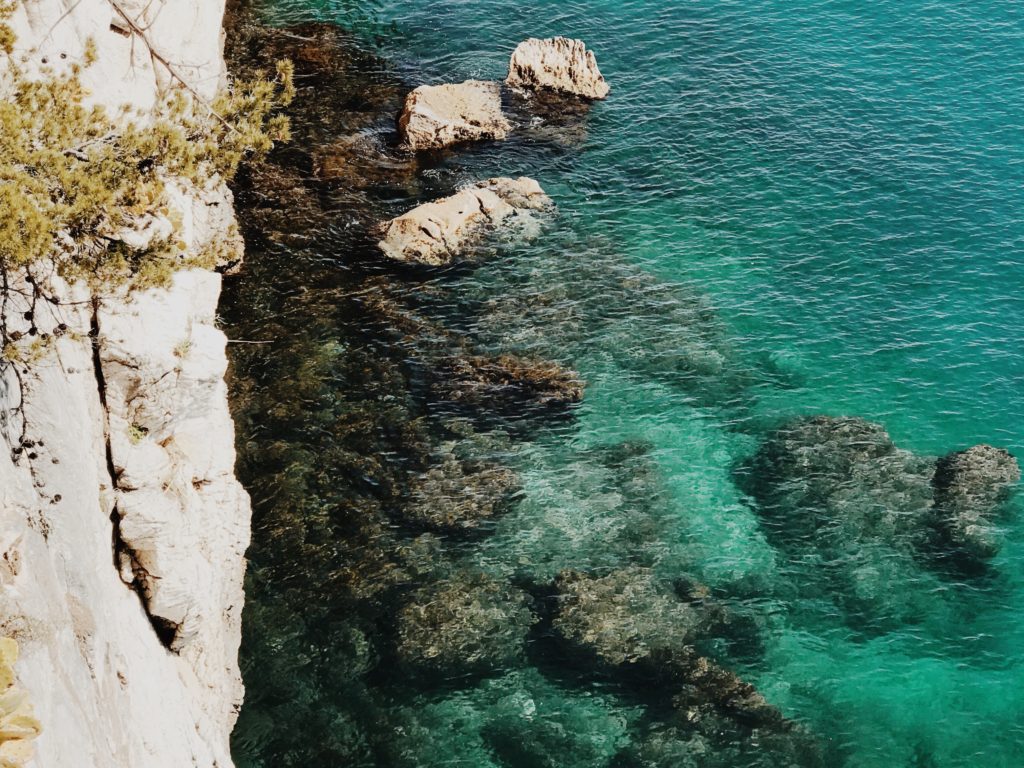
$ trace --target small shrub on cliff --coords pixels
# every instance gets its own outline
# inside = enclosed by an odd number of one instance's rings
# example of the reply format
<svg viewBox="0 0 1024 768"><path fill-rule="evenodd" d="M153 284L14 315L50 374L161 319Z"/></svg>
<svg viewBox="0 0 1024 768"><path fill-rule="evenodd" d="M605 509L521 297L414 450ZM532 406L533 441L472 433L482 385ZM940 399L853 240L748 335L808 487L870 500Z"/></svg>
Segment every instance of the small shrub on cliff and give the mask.
<svg viewBox="0 0 1024 768"><path fill-rule="evenodd" d="M29 75L14 49L14 34L6 23L14 5L0 2L0 266L5 292L24 278L35 287L53 274L71 282L85 280L98 289L132 288L164 283L176 268L187 265L175 218L169 206L168 183L183 181L201 189L232 177L242 159L267 152L276 141L288 138L287 119L272 112L292 99L291 64L279 63L275 77L235 82L207 105L183 85L167 94L155 116L138 120L127 106L118 115L90 104L80 76L95 60L95 48L87 45L83 60L59 71L45 66L38 75Z"/></svg>

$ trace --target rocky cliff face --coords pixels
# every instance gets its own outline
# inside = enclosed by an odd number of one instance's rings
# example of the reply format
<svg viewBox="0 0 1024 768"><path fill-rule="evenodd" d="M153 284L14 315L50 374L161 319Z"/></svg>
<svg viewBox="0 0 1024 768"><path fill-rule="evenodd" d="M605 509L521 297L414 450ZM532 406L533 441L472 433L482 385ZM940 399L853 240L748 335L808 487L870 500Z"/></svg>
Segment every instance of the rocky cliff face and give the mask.
<svg viewBox="0 0 1024 768"><path fill-rule="evenodd" d="M233 427L227 407L225 338L215 322L221 275L196 269L178 274L169 290L152 290L128 299L92 295L80 287L59 287L62 303L35 319L40 331L55 331L57 348L37 363L12 369L0 383L0 632L17 639L23 651L18 671L22 686L30 691L43 727L34 764L40 768L207 768L232 766L227 740L243 696L237 663L245 550L249 533L249 499L234 477ZM28 66L58 66L82 59L87 40L95 41L98 59L82 76L94 100L115 108L127 103L144 112L153 108L162 89L183 81L200 96L211 97L224 81L221 28L224 0L23 0L15 10L16 56ZM174 197L186 244L197 254L212 242L238 249L230 193L225 188L203 193L181 191ZM14 293L2 304L9 327L15 328L26 310Z"/></svg>

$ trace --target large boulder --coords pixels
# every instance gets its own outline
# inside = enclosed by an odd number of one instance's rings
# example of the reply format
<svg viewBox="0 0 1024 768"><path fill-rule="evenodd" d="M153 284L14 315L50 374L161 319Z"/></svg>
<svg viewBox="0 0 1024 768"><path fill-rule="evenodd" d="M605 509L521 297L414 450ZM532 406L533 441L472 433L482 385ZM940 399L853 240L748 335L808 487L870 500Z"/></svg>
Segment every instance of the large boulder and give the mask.
<svg viewBox="0 0 1024 768"><path fill-rule="evenodd" d="M418 87L408 95L397 125L404 144L413 150L437 149L460 143L481 140L499 140L506 137L511 127L501 109L501 85L495 82L471 80L462 83Z"/></svg>
<svg viewBox="0 0 1024 768"><path fill-rule="evenodd" d="M933 479L935 506L933 523L941 545L973 560L985 559L995 554L998 549L998 537L995 524L998 511L1012 487L1021 480L1021 471L1017 461L1008 451L987 445L979 445L946 455L938 461Z"/></svg>
<svg viewBox="0 0 1024 768"><path fill-rule="evenodd" d="M464 572L419 590L399 613L397 621L397 651L399 660L406 668L419 673L446 675L481 674L496 671L518 662L523 657L526 634L536 619L530 609L530 598L525 592L483 574Z"/></svg>
<svg viewBox="0 0 1024 768"><path fill-rule="evenodd" d="M382 238L378 245L385 256L394 261L425 266L445 266L456 260L467 246L476 241L489 229L501 225L508 226L514 219L524 220L529 211L543 210L552 203L536 181L524 177L518 179L494 178L463 189L454 195L421 205L385 224Z"/></svg>
<svg viewBox="0 0 1024 768"><path fill-rule="evenodd" d="M543 88L566 92L591 99L605 99L611 89L599 70L594 54L587 50L583 41L560 37L542 39L532 38L520 43L512 54L506 82L512 86L536 89Z"/></svg>

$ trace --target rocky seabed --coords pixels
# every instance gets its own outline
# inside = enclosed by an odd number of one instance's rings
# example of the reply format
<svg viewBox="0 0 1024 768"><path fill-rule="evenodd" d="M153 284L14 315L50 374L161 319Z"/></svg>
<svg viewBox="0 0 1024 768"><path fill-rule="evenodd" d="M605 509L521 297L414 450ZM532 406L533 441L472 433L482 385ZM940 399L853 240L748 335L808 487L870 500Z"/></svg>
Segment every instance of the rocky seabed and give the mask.
<svg viewBox="0 0 1024 768"><path fill-rule="evenodd" d="M881 426L857 418L805 417L774 425L747 461L728 469L755 506L765 538L780 562L797 563L774 583L702 584L693 561L668 570L663 560L667 493L649 445L639 442L573 449L573 424L588 395L575 361L598 355L625 371L675 387L701 406L742 413L752 372L703 296L656 279L617 255L614 244L563 231L557 206L533 179L465 179L458 154L472 145L509 143L570 154L586 130L587 113L611 91L582 41L528 40L512 53L507 80L424 85L404 82L344 31L323 23L276 30L242 19L231 47L243 63L285 54L296 61L300 93L293 111L298 147L251 171L238 190L246 236L266 276L294 263L298 271L276 295L233 294L232 321L240 333L270 340L291 334L276 365L250 349L236 351L242 393L235 409L243 432L263 433L243 446L241 472L257 498L243 664L250 688L235 747L257 766L294 753L354 765L428 766L464 756L447 748L475 749L495 764L550 764L551 755L570 755L578 766L822 766L842 763L841 747L781 711L740 673L761 658L772 620L763 607L794 595L834 602L833 615L852 632L871 637L919 617L935 583L986 573L999 546L999 520L1021 473L1013 456L983 445L936 458L898 449ZM552 474L554 488L538 488L548 453L577 451L572 476ZM586 528L545 529L564 514L543 505L587 508ZM588 697L589 721L556 710L570 696ZM597 333L630 342L594 350ZM301 738L278 723L303 723Z"/></svg>

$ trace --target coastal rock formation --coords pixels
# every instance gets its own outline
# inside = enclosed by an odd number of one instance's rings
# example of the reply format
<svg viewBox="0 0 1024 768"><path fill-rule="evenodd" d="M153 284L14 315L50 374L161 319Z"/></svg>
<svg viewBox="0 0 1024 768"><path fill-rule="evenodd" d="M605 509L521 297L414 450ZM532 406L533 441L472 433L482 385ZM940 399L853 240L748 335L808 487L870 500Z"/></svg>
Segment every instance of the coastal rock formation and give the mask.
<svg viewBox="0 0 1024 768"><path fill-rule="evenodd" d="M796 419L771 433L739 478L756 500L766 535L798 570L794 586L807 595L835 602L847 624L871 632L885 631L933 612L941 598L936 581L950 566L974 571L998 550L997 516L1002 502L1021 474L1015 459L1003 450L981 445L938 460L897 448L882 426L857 418L819 416Z"/></svg>
<svg viewBox="0 0 1024 768"><path fill-rule="evenodd" d="M4 768L23 768L33 757L33 740L37 738L41 730L41 725L35 717L31 700L31 694L15 685L17 674L15 667L18 656L18 644L10 638L2 637L0 641L0 765Z"/></svg>
<svg viewBox="0 0 1024 768"><path fill-rule="evenodd" d="M476 530L499 515L508 504L511 496L520 486L514 471L500 465L462 462L449 453L437 464L414 479L410 495L412 499L402 507L402 518L413 524L436 530L450 532L463 532Z"/></svg>
<svg viewBox="0 0 1024 768"><path fill-rule="evenodd" d="M500 140L507 136L511 126L501 110L501 85L494 82L472 80L457 84L444 84L436 86L419 86L408 95L398 122L398 127L404 144L413 150L437 149L464 142L482 140Z"/></svg>
<svg viewBox="0 0 1024 768"><path fill-rule="evenodd" d="M875 540L895 545L917 534L932 504L931 461L896 448L884 427L858 418L818 416L798 419L772 432L755 457L750 480L770 534L791 549L817 548L836 553L846 548L851 540Z"/></svg>
<svg viewBox="0 0 1024 768"><path fill-rule="evenodd" d="M765 701L753 686L697 652L694 644L719 630L721 611L709 600L684 601L660 586L648 569L626 568L601 577L572 571L564 572L556 579L552 630L571 653L589 656L604 670L643 686L656 685L688 722L696 722L707 716L722 716L747 724L781 727L784 721L780 712Z"/></svg>
<svg viewBox="0 0 1024 768"><path fill-rule="evenodd" d="M927 535L927 522L933 505L931 481L934 461L897 448L882 426L858 418L819 416L796 419L771 432L746 471L747 489L758 502L758 510L767 537L794 566L807 568L806 575L794 577L801 593L834 602L846 624L871 632L885 631L920 616L930 604L932 593L917 586L923 577L918 557Z"/></svg>
<svg viewBox="0 0 1024 768"><path fill-rule="evenodd" d="M46 767L230 768L232 761L228 741L243 696L237 660L245 548L248 541L249 501L233 474L233 431L223 379L225 336L214 327L221 276L198 270L177 274L171 290L152 290L132 298L92 294L85 285L67 286L56 280L48 288L61 304L34 312L39 330L52 335L53 349L42 362L0 378L0 431L7 445L0 453L0 631L20 645L19 679L31 695L43 730L36 742L36 765ZM125 5L140 33L106 0L17 2L12 22L17 41L14 56L28 68L80 64L90 41L95 44L96 64L81 71L89 99L116 114L123 105L144 116L184 78L202 98L211 99L227 78L221 54L222 1L168 0ZM217 182L202 191L170 181L170 206L189 257L215 250L231 262L241 255L229 190ZM5 304L5 326L26 333L25 302L14 293ZM173 75L151 47L176 63Z"/></svg>
<svg viewBox="0 0 1024 768"><path fill-rule="evenodd" d="M529 598L526 593L483 574L461 573L414 594L409 604L401 610L397 621L398 655L403 664L418 672L450 675L484 673L507 666L523 656L526 633L536 620L529 607Z"/></svg>
<svg viewBox="0 0 1024 768"><path fill-rule="evenodd" d="M538 211L550 206L551 201L536 181L525 177L515 178L494 178L464 189L452 196L422 205L386 223L379 246L383 254L394 261L427 266L442 266L450 264L463 254L464 249L483 235L487 229L502 225L507 227L512 221L523 220L528 211Z"/></svg>
<svg viewBox="0 0 1024 768"><path fill-rule="evenodd" d="M1021 471L1017 460L1007 451L987 445L978 445L966 450L949 454L938 461L933 480L935 499L934 523L942 545L954 549L971 559L986 559L998 551L998 537L994 529L995 518L1010 489L1021 480Z"/></svg>
<svg viewBox="0 0 1024 768"><path fill-rule="evenodd" d="M506 81L511 86L530 88L546 88L565 92L591 99L605 99L611 89L600 72L593 52L587 50L583 41L561 37L546 39L531 38L519 44L511 56L509 71Z"/></svg>

